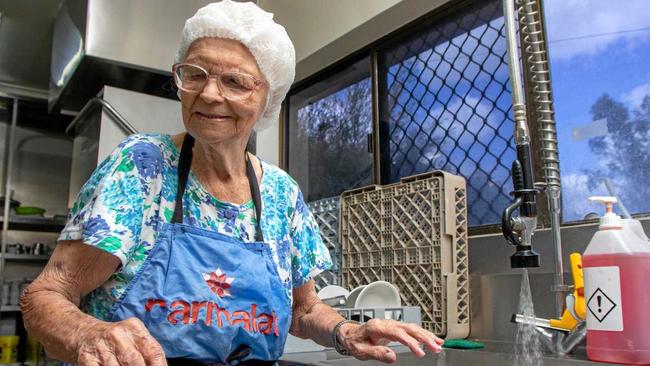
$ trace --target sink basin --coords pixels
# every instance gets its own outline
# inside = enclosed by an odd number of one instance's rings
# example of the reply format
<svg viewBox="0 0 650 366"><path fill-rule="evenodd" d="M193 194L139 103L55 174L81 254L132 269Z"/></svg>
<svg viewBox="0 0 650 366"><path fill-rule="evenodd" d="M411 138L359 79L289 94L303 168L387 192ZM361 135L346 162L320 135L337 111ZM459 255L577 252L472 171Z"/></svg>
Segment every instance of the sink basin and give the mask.
<svg viewBox="0 0 650 366"><path fill-rule="evenodd" d="M398 353L397 362L393 365L404 366L519 366L528 366L526 365L514 365L514 354L503 352L498 347L494 348L489 345L487 349L471 350L445 349L441 354L433 354L429 352L422 358L418 358L411 354L404 346L394 347ZM352 366L361 364L371 366L386 366L386 364L378 361L368 361L362 362L353 358L339 355L331 349L326 351L298 353L283 356L283 359L294 364L326 366ZM541 366L612 366L609 364L592 362L579 357L557 357L548 355L543 357Z"/></svg>

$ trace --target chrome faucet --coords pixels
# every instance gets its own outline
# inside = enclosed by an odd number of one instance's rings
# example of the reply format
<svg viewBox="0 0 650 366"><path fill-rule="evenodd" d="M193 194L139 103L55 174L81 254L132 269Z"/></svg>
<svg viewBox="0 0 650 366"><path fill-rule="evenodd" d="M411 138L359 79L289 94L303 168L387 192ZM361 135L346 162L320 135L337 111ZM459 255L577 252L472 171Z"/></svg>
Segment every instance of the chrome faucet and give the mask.
<svg viewBox="0 0 650 366"><path fill-rule="evenodd" d="M511 257L511 268L518 268L539 267L539 255L532 248L532 237L537 225L537 210L536 195L538 191L534 185L533 170L531 152L530 135L526 119L526 109L523 98L520 66L517 49L517 36L514 17L514 0L504 0L504 14L506 30L506 41L508 52L508 63L513 103L514 131L514 140L516 147L517 158L512 162L513 195L515 199L504 211L502 217L502 231L504 236L509 243L516 247L516 252ZM519 217L513 217L515 209L519 211Z"/></svg>
<svg viewBox="0 0 650 366"><path fill-rule="evenodd" d="M554 284L550 290L555 293L557 314L563 317L566 312L564 307L565 294L572 289L564 283L563 255L560 231L561 215L561 185L557 138L546 38L542 16L543 11L542 0L516 0L517 6L515 11L515 0L503 0L505 31L515 126L515 144L517 148L517 160L513 163L514 201L503 213L502 222L502 231L507 241L516 247L516 252L511 258L511 268L539 267L539 255L533 251L531 241L537 222L537 217L535 198L537 191L532 181L532 165L530 159L530 148L525 105L523 101L519 50L526 66L528 97L528 103L534 113L537 140L544 179L543 187L546 193L554 252ZM554 335L555 353L562 353L565 336L549 330ZM513 217L513 212L518 209L520 217ZM519 35L515 24L519 22ZM516 41L521 40L521 48Z"/></svg>

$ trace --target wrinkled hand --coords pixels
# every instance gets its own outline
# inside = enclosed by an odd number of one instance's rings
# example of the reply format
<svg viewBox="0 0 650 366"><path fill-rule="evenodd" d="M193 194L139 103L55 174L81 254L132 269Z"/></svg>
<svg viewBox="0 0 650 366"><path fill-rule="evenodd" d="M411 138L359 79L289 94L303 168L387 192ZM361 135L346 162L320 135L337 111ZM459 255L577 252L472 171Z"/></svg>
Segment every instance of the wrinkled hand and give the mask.
<svg viewBox="0 0 650 366"><path fill-rule="evenodd" d="M407 346L417 357L423 357L425 353L420 346L422 344L427 348L437 353L442 350L443 340L437 337L432 333L414 324L404 323L392 320L385 320L373 319L361 325L348 323L343 325L339 330L338 339L343 347L352 355L361 360L375 359L387 363L391 363L396 361L396 355L394 351L387 346L390 342L395 341Z"/></svg>
<svg viewBox="0 0 650 366"><path fill-rule="evenodd" d="M121 365L138 366L167 366L164 351L158 342L154 339L141 321L135 318L130 318L122 321L113 323L99 322L81 331L77 348L77 362L79 366L117 366Z"/></svg>

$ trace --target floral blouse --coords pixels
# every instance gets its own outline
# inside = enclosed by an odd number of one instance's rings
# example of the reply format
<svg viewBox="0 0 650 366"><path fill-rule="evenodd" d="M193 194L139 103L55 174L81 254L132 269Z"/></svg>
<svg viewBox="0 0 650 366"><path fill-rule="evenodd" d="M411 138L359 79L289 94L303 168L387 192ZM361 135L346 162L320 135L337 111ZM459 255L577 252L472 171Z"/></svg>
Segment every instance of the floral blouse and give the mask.
<svg viewBox="0 0 650 366"><path fill-rule="evenodd" d="M169 135L155 134L138 134L127 137L98 167L82 188L71 210L67 225L59 236L59 240L79 240L112 254L120 259L121 265L108 281L85 297L81 309L100 319L107 319L110 308L118 300L145 260L156 242L159 224L171 222L175 203L178 175L177 171L179 152ZM269 245L287 295L292 298L292 288L300 286L332 265L329 253L321 238L317 225L296 182L284 171L266 162L262 162L263 174L260 186L262 205L261 229L265 240ZM245 242L255 241L256 215L252 200L241 205L223 202L209 194L191 171L184 196L183 223L221 233Z"/></svg>

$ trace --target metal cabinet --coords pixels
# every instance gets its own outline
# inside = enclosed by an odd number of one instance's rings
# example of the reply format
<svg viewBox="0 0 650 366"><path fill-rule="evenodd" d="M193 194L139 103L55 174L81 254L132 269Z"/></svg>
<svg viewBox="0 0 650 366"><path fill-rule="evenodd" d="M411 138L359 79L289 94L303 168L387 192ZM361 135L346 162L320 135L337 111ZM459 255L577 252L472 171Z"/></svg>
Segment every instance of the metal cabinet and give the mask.
<svg viewBox="0 0 650 366"><path fill-rule="evenodd" d="M4 142L0 153L2 158L1 197L9 197L0 208L0 221L2 228L0 255L0 334L15 334L21 337L18 347L18 361L25 361L25 355L27 340L18 303L20 292L29 279L33 279L39 274L49 257L49 252L54 246L56 239L64 224L67 211L67 195L72 147L72 140L65 135L65 126L71 122L71 116L47 114L47 101L41 100L12 99L0 97L0 135ZM45 209L44 215L18 215L14 208L19 205L23 209L27 206Z"/></svg>

